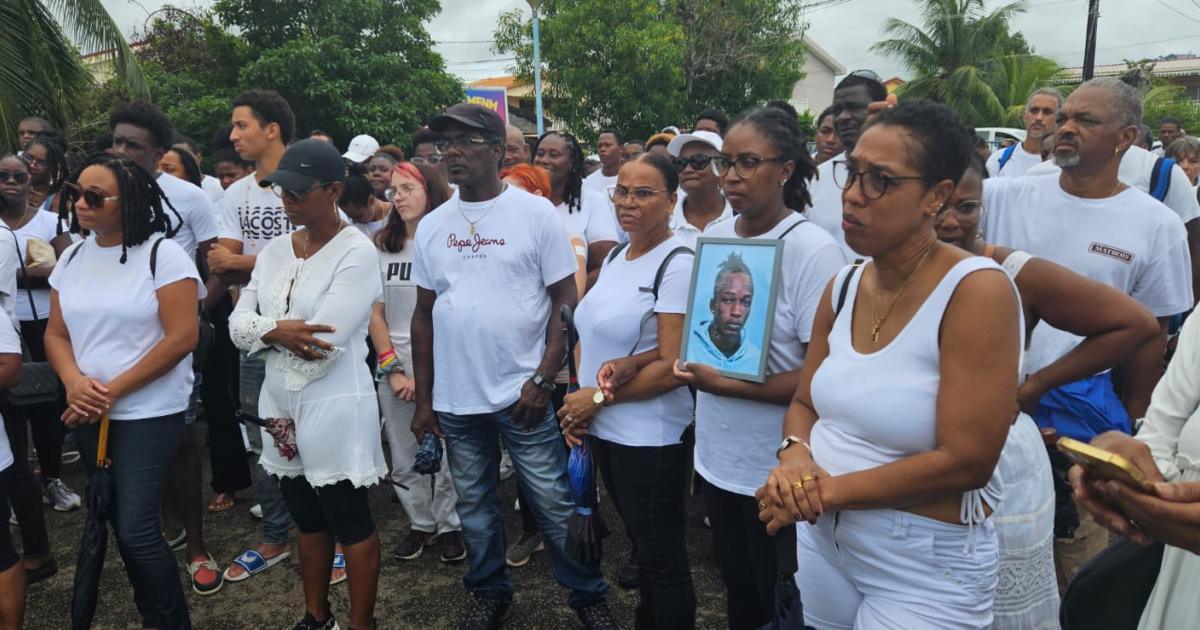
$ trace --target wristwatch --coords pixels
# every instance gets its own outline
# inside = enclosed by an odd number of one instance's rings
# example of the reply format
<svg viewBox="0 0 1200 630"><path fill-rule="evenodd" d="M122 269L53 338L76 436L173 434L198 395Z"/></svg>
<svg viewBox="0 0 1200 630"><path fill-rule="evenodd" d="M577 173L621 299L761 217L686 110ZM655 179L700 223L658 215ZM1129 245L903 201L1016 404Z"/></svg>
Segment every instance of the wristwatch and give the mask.
<svg viewBox="0 0 1200 630"><path fill-rule="evenodd" d="M555 383L551 380L544 379L541 374L535 373L531 379L533 384L549 394L553 394L555 387Z"/></svg>
<svg viewBox="0 0 1200 630"><path fill-rule="evenodd" d="M592 400L595 405L597 409L601 408L605 406L607 402L604 394L602 390L597 389L593 395Z"/></svg>
<svg viewBox="0 0 1200 630"><path fill-rule="evenodd" d="M795 444L801 444L809 451L810 455L812 451L810 446L804 439L792 435L788 435L783 440L776 452L777 459L786 449Z"/></svg>

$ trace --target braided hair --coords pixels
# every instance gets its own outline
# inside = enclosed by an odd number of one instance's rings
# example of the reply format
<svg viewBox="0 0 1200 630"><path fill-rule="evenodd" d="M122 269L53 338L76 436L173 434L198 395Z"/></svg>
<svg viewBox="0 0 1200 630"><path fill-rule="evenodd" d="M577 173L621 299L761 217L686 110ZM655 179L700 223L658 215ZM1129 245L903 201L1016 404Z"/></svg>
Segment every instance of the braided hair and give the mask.
<svg viewBox="0 0 1200 630"><path fill-rule="evenodd" d="M584 156L579 142L571 133L559 131L549 131L542 135L535 144L533 150L535 155L541 143L547 138L553 135L563 138L571 158L571 167L567 177L563 195L563 200L567 207L569 214L577 210L581 211L582 197L582 182L585 175L584 170Z"/></svg>
<svg viewBox="0 0 1200 630"><path fill-rule="evenodd" d="M732 125L749 124L756 128L759 134L775 146L781 160L791 160L794 164L794 171L783 186L783 201L786 206L796 212L805 212L811 205L811 194L807 186L816 173L816 165L807 149L807 144L799 127L797 118L776 107L768 106L752 108L740 113L734 121Z"/></svg>
<svg viewBox="0 0 1200 630"><path fill-rule="evenodd" d="M154 233L163 233L169 238L174 236L183 222L178 212L170 203L157 183L155 177L129 158L107 154L99 154L88 159L72 174L68 181L76 186L81 173L90 166L102 166L112 172L118 183L118 192L122 222L122 252L120 263L124 264L127 260L127 249L145 243ZM60 195L59 211L60 225L68 221L72 233L81 232L74 206L75 194ZM179 220L179 224L173 227L165 208L170 208Z"/></svg>
<svg viewBox="0 0 1200 630"><path fill-rule="evenodd" d="M65 141L57 131L41 131L30 141L29 148L36 145L45 148L47 156L47 163L50 179L47 195L52 195L60 190L64 182L70 173Z"/></svg>

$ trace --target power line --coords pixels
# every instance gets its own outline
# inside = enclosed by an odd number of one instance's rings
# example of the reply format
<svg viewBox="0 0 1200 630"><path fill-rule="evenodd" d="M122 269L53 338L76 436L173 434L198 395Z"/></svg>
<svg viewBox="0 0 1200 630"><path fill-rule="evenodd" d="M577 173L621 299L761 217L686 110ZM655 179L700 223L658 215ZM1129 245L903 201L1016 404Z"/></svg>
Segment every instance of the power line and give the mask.
<svg viewBox="0 0 1200 630"><path fill-rule="evenodd" d="M1194 22L1200 23L1200 19L1195 18L1169 5L1163 0L1157 0L1158 3L1164 7L1176 13L1181 16Z"/></svg>

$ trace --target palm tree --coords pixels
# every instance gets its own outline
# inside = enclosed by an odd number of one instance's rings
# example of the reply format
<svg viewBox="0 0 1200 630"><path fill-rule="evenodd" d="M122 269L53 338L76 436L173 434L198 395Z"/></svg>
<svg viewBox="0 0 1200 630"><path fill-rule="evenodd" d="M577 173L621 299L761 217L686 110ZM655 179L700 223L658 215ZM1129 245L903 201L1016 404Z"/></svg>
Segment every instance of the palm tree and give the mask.
<svg viewBox="0 0 1200 630"><path fill-rule="evenodd" d="M892 17L885 22L885 32L890 38L872 45L872 51L897 58L914 73L915 78L902 86L900 96L923 97L944 103L957 111L970 124L982 125L991 124L1003 118L1005 110L986 80L987 65L994 62L999 42L1008 32L1008 23L1016 15L1026 10L1024 0L1019 0L986 13L983 0L922 0L923 28Z"/></svg>
<svg viewBox="0 0 1200 630"><path fill-rule="evenodd" d="M99 0L4 0L0 5L0 143L14 148L16 141L16 124L22 117L33 115L45 117L61 128L65 128L95 83L89 71L84 67L79 51L111 51L116 77L139 95L148 94L144 76L118 27Z"/></svg>
<svg viewBox="0 0 1200 630"><path fill-rule="evenodd" d="M1022 116L1027 98L1035 90L1048 84L1063 71L1055 61L1036 55L1004 55L987 66L986 79L1004 113L1001 126L1024 128Z"/></svg>

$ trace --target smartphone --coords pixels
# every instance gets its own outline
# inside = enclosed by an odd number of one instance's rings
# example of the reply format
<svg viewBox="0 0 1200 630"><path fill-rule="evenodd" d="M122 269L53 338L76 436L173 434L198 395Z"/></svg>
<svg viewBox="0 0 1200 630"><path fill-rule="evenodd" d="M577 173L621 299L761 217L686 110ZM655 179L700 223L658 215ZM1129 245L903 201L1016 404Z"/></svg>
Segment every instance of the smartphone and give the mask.
<svg viewBox="0 0 1200 630"><path fill-rule="evenodd" d="M1145 478L1141 471L1128 460L1122 456L1068 437L1062 437L1057 442L1057 449L1074 463L1087 468L1089 472L1101 478L1121 482L1147 493L1153 493L1153 484Z"/></svg>

